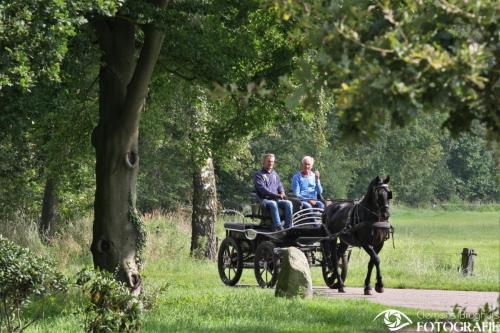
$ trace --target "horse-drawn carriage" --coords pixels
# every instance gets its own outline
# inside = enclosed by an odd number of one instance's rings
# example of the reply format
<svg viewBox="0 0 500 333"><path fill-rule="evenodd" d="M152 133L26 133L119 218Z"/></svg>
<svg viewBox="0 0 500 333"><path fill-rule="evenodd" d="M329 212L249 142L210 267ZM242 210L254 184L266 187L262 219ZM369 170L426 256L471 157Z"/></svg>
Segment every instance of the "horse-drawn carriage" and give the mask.
<svg viewBox="0 0 500 333"><path fill-rule="evenodd" d="M251 207L253 212L245 215L235 210L227 210L222 213L236 217L235 221L224 223L226 238L222 241L218 255L218 268L220 277L223 283L231 286L237 284L244 269L253 269L258 284L262 287L273 287L276 283L280 265L278 249L293 246L298 248L306 255L309 265L322 267L323 276L328 286L334 287L332 264L328 265L327 257L329 252L325 249L323 240L327 239L331 236L322 221L323 209L315 208L301 209L293 214L291 228L273 232L271 217L266 209L261 206L257 197L253 195ZM341 274L344 281L347 274L350 251L347 251L340 260Z"/></svg>
<svg viewBox="0 0 500 333"><path fill-rule="evenodd" d="M293 214L291 228L278 231L273 231L270 213L263 208L258 199L252 202L252 213L246 215L233 210L225 213L233 213L239 219L224 223L226 237L221 243L218 254L218 268L220 277L223 283L231 286L237 284L244 269L253 269L258 283L261 287L273 287L276 283L280 265L279 248L294 246L303 251L307 258L310 266L321 266L324 280L327 286L343 292L351 253L350 246L362 247L370 256L367 275L365 281L365 294L371 294L370 278L374 265L377 275L376 292L383 292L383 285L379 265L380 261L378 254L393 228L388 222L389 214L389 204L392 194L388 186L389 178L383 179L377 176L369 185L367 193L361 200L336 202L322 210L317 208L302 209Z"/></svg>

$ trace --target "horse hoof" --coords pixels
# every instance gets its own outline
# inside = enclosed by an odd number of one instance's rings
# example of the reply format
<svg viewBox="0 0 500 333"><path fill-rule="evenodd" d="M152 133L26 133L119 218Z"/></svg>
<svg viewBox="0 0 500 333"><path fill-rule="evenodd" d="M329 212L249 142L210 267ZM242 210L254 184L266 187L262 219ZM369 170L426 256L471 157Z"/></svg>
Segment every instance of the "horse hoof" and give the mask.
<svg viewBox="0 0 500 333"><path fill-rule="evenodd" d="M345 293L345 291L343 287L339 287L338 290L339 293Z"/></svg>
<svg viewBox="0 0 500 333"><path fill-rule="evenodd" d="M371 289L366 289L365 287L364 291L364 295L372 295L372 293Z"/></svg>
<svg viewBox="0 0 500 333"><path fill-rule="evenodd" d="M384 291L384 287L380 285L376 285L375 287L375 291L378 293L383 293Z"/></svg>

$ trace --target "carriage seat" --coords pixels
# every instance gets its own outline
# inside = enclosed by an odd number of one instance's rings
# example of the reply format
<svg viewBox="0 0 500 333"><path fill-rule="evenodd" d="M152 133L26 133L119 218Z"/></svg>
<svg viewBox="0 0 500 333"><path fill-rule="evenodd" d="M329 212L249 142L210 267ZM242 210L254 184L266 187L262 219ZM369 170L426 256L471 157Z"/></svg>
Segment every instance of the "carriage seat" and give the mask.
<svg viewBox="0 0 500 333"><path fill-rule="evenodd" d="M300 210L303 209L302 201L299 199L297 197L294 193L290 191L287 195L287 200L288 200L292 201L294 208L293 212L295 213ZM317 199L317 200L322 202L325 206L325 207L329 205L328 204L332 202L330 199L326 199L321 195L323 194L318 194Z"/></svg>
<svg viewBox="0 0 500 333"><path fill-rule="evenodd" d="M294 207L292 221L294 226L306 223L309 226L302 226L302 227L315 229L320 227L321 223L321 218L323 210L319 210L318 208L306 209L303 204L301 200L297 198L293 192L291 192L286 195L288 200L292 201ZM317 200L323 202L326 206L327 201L319 193ZM311 226L310 223L316 224L315 226Z"/></svg>
<svg viewBox="0 0 500 333"><path fill-rule="evenodd" d="M261 225L272 226L272 218L269 210L264 207L262 203L263 199L258 196L256 192L251 192L250 196L251 204L250 202L251 210L251 214L249 217L253 218L257 218L261 220ZM284 212L282 208L279 208L279 214L282 221L284 220Z"/></svg>

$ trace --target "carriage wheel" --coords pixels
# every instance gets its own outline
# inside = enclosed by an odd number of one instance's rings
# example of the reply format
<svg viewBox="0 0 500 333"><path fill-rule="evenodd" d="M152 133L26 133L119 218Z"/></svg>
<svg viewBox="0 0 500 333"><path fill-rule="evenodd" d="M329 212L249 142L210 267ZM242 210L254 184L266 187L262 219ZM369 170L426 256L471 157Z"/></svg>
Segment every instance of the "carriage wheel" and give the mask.
<svg viewBox="0 0 500 333"><path fill-rule="evenodd" d="M276 284L279 270L279 260L278 256L274 254L275 245L269 241L262 242L257 248L255 255L254 268L256 279L260 287L265 288L272 288Z"/></svg>
<svg viewBox="0 0 500 333"><path fill-rule="evenodd" d="M218 254L218 267L219 275L223 283L230 286L233 286L237 284L241 276L243 269L243 256L242 251L240 246L232 237L226 237L221 244Z"/></svg>
<svg viewBox="0 0 500 333"><path fill-rule="evenodd" d="M331 255L326 253L326 251L323 251L322 270L323 276L325 283L329 288L334 289L338 289L338 281L334 277L333 266L329 263L331 263L331 258L330 260ZM345 283L348 271L348 266L351 252L349 248L339 260L338 264L341 272L340 272L342 280Z"/></svg>

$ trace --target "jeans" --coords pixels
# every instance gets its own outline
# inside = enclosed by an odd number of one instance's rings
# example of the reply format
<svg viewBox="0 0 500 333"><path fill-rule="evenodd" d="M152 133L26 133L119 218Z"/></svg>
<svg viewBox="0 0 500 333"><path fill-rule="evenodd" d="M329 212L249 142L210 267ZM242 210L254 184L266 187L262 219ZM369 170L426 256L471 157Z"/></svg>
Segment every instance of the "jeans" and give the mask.
<svg viewBox="0 0 500 333"><path fill-rule="evenodd" d="M303 209L310 208L314 207L307 201L302 201ZM315 208L319 208L324 209L324 203L318 200L316 202Z"/></svg>
<svg viewBox="0 0 500 333"><path fill-rule="evenodd" d="M290 228L292 224L292 216L293 206L291 201L285 200L276 200L278 201L265 199L261 201L264 207L269 209L273 220L273 225L277 227L281 225L281 220L279 215L279 211L278 207L282 208L285 213L285 223L284 228Z"/></svg>

